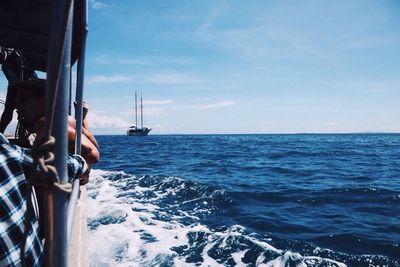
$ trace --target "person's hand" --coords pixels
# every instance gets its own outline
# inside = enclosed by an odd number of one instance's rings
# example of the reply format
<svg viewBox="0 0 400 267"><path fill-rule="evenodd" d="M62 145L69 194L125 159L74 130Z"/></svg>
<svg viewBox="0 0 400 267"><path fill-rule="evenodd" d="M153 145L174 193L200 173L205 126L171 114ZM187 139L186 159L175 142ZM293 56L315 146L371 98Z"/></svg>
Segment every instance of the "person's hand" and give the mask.
<svg viewBox="0 0 400 267"><path fill-rule="evenodd" d="M44 117L42 117L34 123L34 126L36 133L37 134L35 139L37 140L41 140L45 137L46 133L46 118Z"/></svg>
<svg viewBox="0 0 400 267"><path fill-rule="evenodd" d="M85 100L83 100L82 103L82 120L84 120L85 119L88 112L88 108ZM74 101L74 105L75 111L77 106L77 101Z"/></svg>
<svg viewBox="0 0 400 267"><path fill-rule="evenodd" d="M90 166L88 165L86 161L82 156L78 155L77 155L81 160L83 164L82 168L82 172L79 176L80 185L84 185L88 183L89 179L90 170Z"/></svg>

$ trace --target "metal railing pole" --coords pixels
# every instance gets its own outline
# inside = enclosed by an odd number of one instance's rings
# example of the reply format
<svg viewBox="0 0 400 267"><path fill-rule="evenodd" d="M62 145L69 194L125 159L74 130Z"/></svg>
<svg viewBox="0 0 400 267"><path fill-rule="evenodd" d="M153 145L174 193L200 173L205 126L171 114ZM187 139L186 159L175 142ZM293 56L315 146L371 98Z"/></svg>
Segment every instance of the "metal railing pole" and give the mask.
<svg viewBox="0 0 400 267"><path fill-rule="evenodd" d="M82 1L82 25L80 25L82 31L81 46L80 56L78 61L77 72L77 77L76 100L77 104L75 112L76 127L75 140L75 154L81 154L81 139L82 131L83 113L82 115L83 107L82 103L83 101L84 76L85 58L86 42L88 30L87 21L87 0ZM68 208L68 238L71 232L74 216L74 212L77 200L79 196L79 181L74 181L73 187Z"/></svg>
<svg viewBox="0 0 400 267"><path fill-rule="evenodd" d="M85 5L81 8L85 11L81 13L83 17L82 19L83 23L82 28L81 49L77 69L77 79L76 100L77 104L75 116L76 122L76 128L75 149L75 153L80 155L81 151L81 138L83 115L82 117L83 106L82 104L83 100L84 76L85 60L86 40L88 31L87 28L87 2L82 0L82 5Z"/></svg>
<svg viewBox="0 0 400 267"><path fill-rule="evenodd" d="M57 141L55 147L55 166L56 166L61 184L64 184L68 182L68 177L66 160L66 156L68 153L68 131L67 127L68 119L68 106L71 69L71 50L72 30L73 8L73 0L69 8L68 25L65 34L66 35L63 56L63 69L59 83L59 89L56 100L55 117L57 118L54 123L53 133ZM54 266L67 266L68 247L67 224L68 195L60 191L56 191L54 194L54 214L56 214L54 221L55 222L54 245L55 253Z"/></svg>
<svg viewBox="0 0 400 267"><path fill-rule="evenodd" d="M71 235L75 212L75 208L79 197L80 189L80 183L79 179L75 179L73 182L72 189L68 205L68 210L67 231L68 241Z"/></svg>
<svg viewBox="0 0 400 267"><path fill-rule="evenodd" d="M59 183L64 184L68 182L67 162L66 162L68 150L67 130L68 110L68 98L71 69L71 51L73 12L74 0L58 0L52 2L52 24L48 54L47 73L46 114L48 121L48 135L52 135L57 139L54 148L55 159L54 163L58 173ZM51 266L67 267L68 248L67 229L67 220L68 194L56 190L53 194L53 203L52 219L55 225L51 226L50 241L46 235L47 254L46 265ZM50 246L47 243L49 240Z"/></svg>

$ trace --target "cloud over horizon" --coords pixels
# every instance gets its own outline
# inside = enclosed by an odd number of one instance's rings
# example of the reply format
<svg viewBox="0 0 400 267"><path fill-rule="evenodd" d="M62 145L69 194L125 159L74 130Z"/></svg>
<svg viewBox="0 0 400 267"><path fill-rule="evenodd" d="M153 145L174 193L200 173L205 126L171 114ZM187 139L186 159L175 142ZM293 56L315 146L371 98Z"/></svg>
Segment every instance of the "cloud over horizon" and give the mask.
<svg viewBox="0 0 400 267"><path fill-rule="evenodd" d="M121 117L100 115L95 112L92 111L88 113L87 118L88 116L89 127L92 129L125 129L129 127L129 123L128 123L121 118L119 118Z"/></svg>

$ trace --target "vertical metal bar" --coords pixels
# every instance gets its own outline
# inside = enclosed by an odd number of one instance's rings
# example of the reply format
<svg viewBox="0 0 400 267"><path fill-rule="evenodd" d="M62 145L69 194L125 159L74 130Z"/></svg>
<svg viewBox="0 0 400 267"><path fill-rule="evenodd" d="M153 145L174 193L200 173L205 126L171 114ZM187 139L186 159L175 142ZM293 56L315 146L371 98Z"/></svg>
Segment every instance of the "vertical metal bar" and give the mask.
<svg viewBox="0 0 400 267"><path fill-rule="evenodd" d="M82 31L81 42L81 46L80 55L77 68L77 80L76 99L77 105L75 115L76 123L75 146L75 154L81 154L81 139L83 120L82 112L83 108L82 102L83 102L84 75L85 59L86 42L88 30L87 13L87 1L82 1L82 16L81 20L84 24L80 25ZM74 212L76 204L79 194L79 180L75 180L73 185L73 189L70 198L68 209L68 232L67 234L69 238L71 232L73 219L74 219Z"/></svg>
<svg viewBox="0 0 400 267"><path fill-rule="evenodd" d="M48 52L46 94L46 115L48 119L47 131L47 135L53 135L56 139L56 143L54 147L55 161L55 166L57 170L60 184L68 183L67 162L67 130L68 108L68 93L71 71L71 47L72 35L73 13L74 0L58 0L52 2L52 21L49 46ZM49 266L54 266L67 267L68 246L67 233L67 217L68 195L60 191L53 192L53 211L48 212L54 214L50 220L55 221L50 233L52 246L48 247L46 235L46 251L47 255L46 264Z"/></svg>
<svg viewBox="0 0 400 267"><path fill-rule="evenodd" d="M67 148L68 143L67 134L68 107L69 89L70 85L71 65L70 58L71 60L71 47L72 33L73 3L69 8L68 23L65 34L65 41L64 48L61 52L63 56L61 63L63 68L57 85L58 89L58 92L55 99L56 103L54 112L55 114L52 132L57 141L55 147L55 164L57 168L59 177L61 183L67 183L68 181L66 162L66 156L68 152Z"/></svg>
<svg viewBox="0 0 400 267"><path fill-rule="evenodd" d="M80 183L79 179L75 179L72 186L72 190L69 203L68 204L68 211L67 230L67 234L68 240L69 240L72 229L74 218L75 208L79 197L80 189Z"/></svg>
<svg viewBox="0 0 400 267"><path fill-rule="evenodd" d="M72 101L72 75L70 75L70 81L69 90L68 105L68 115L72 115L71 114L72 107L71 109Z"/></svg>
<svg viewBox="0 0 400 267"><path fill-rule="evenodd" d="M87 26L87 2L82 0L83 9L82 16L82 20L84 24L82 26L81 46L80 57L78 62L77 71L77 77L76 100L77 104L75 116L76 122L76 128L75 149L75 153L80 155L81 151L81 139L83 116L82 117L83 105L82 106L83 99L84 77L85 59L86 41L88 29Z"/></svg>
<svg viewBox="0 0 400 267"><path fill-rule="evenodd" d="M68 121L68 106L71 69L71 47L72 33L73 11L73 0L69 8L68 25L65 34L66 35L63 53L63 70L59 82L59 91L57 95L55 113L57 118L54 123L53 134L56 138L57 141L55 147L55 165L58 171L60 181L59 182L63 184L68 182L68 177L66 161L66 156L68 152L67 119ZM67 266L68 247L67 226L68 195L59 191L54 194L54 213L58 215L54 219L55 224L54 243L55 254L54 266Z"/></svg>

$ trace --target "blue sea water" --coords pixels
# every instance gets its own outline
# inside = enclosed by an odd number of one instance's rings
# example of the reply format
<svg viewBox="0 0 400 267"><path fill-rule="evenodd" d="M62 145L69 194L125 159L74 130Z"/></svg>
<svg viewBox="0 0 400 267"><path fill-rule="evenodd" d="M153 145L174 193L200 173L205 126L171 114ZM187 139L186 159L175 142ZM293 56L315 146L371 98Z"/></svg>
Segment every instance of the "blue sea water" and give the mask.
<svg viewBox="0 0 400 267"><path fill-rule="evenodd" d="M152 135L145 137L113 136L97 136L101 152L101 161L93 166L92 181L88 187L89 205L89 241L100 245L91 247L90 260L92 266L326 266L400 266L400 134L298 134L294 135Z"/></svg>

